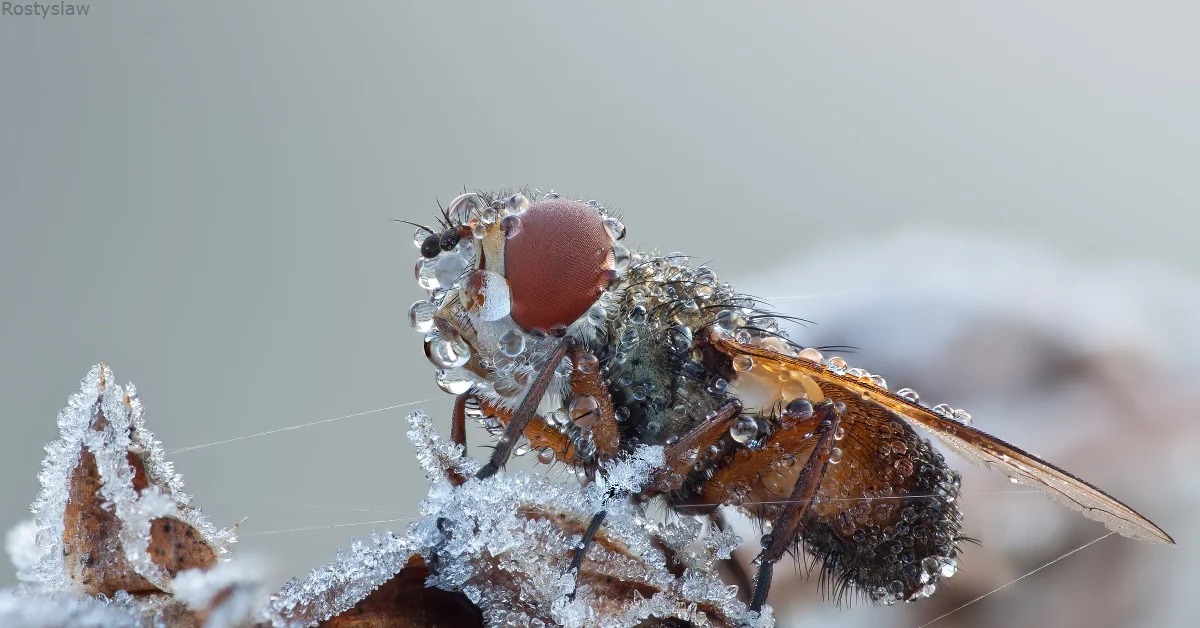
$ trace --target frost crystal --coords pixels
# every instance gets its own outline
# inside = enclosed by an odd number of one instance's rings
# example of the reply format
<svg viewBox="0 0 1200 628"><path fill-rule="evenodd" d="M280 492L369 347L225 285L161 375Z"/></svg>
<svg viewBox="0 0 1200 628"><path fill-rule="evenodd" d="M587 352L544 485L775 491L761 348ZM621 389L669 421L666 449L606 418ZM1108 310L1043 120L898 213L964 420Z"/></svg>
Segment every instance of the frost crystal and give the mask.
<svg viewBox="0 0 1200 628"><path fill-rule="evenodd" d="M64 594L42 594L25 591L0 591L0 625L10 628L138 628L142 625L139 620L122 609L95 598L81 598Z"/></svg>
<svg viewBox="0 0 1200 628"><path fill-rule="evenodd" d="M42 490L31 508L35 514L37 559L20 570L17 577L55 592L74 588L93 594L134 587L150 590L171 591L171 576L177 568L210 564L225 554L227 544L233 541L233 529L218 531L190 503L190 496L184 493L181 479L165 459L160 444L144 426L144 409L133 385L117 386L110 369L103 364L93 367L57 418L61 437L47 446L40 479Z"/></svg>
<svg viewBox="0 0 1200 628"><path fill-rule="evenodd" d="M583 490L525 473L501 473L483 481L470 479L479 464L463 455L462 448L440 440L425 413L410 414L411 438L431 484L429 495L420 506L421 519L410 525L406 538L390 534L355 543L331 565L314 571L306 580L290 582L272 601L273 620L280 626L308 626L346 611L399 571L413 554L434 566L426 584L462 594L480 610L488 626L638 626L648 619L679 618L700 626L773 626L769 610L759 618L736 599L736 590L722 582L710 569L718 555L726 555L737 537L721 536L695 550L704 557L686 563L706 566L706 570L687 567L681 577L673 576L658 545L664 542L626 496L639 491L662 465L661 447L640 447L629 457L605 466L595 482ZM569 570L572 557L591 518L602 507L608 517L588 551L578 576ZM689 540L696 540L696 528L684 526Z"/></svg>

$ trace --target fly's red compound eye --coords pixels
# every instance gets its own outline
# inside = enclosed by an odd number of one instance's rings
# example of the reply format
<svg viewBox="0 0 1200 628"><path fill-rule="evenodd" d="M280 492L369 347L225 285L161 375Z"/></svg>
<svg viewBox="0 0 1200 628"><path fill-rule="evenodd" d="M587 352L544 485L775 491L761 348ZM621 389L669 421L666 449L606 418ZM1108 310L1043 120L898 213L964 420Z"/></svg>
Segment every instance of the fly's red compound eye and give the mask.
<svg viewBox="0 0 1200 628"><path fill-rule="evenodd" d="M604 223L604 218L597 209L583 202L564 199L548 199L533 203L509 228L504 255L504 273L511 290L513 320L525 330L540 329L550 331L568 326L581 316L597 299L614 278L612 254L613 240Z"/></svg>

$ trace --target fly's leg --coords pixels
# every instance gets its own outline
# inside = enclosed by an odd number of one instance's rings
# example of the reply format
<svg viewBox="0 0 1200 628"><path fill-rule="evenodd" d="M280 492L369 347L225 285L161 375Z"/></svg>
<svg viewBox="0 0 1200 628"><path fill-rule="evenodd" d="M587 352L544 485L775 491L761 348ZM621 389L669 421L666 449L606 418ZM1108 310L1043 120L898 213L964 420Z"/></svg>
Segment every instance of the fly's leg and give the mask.
<svg viewBox="0 0 1200 628"><path fill-rule="evenodd" d="M602 510L594 515L588 527L585 531L576 549L573 554L572 560L569 570L575 574L576 587L578 583L579 572L588 549L592 543L596 534L601 526L606 516L606 511ZM575 592L573 590L569 598L574 599Z"/></svg>
<svg viewBox="0 0 1200 628"><path fill-rule="evenodd" d="M760 612L770 588L774 565L792 546L795 538L801 531L803 519L807 513L824 477L834 444L834 434L841 420L841 415L835 410L833 402L825 401L816 407L820 422L816 431L820 436L805 465L802 469L784 508L773 523L773 532L763 537L763 550L757 559L759 566L750 610Z"/></svg>
<svg viewBox="0 0 1200 628"><path fill-rule="evenodd" d="M473 397L472 392L466 392L457 396L454 404L452 417L451 432L451 439L455 444L466 447L466 402Z"/></svg>
<svg viewBox="0 0 1200 628"><path fill-rule="evenodd" d="M490 458L489 462L482 467L474 477L484 479L493 475L506 464L517 442L534 416L538 406L554 376L556 367L577 342L569 336L562 339L540 370L522 401L513 414Z"/></svg>
<svg viewBox="0 0 1200 628"><path fill-rule="evenodd" d="M694 462L693 452L697 452L703 447L718 440L740 416L742 405L740 401L731 399L719 407L716 411L673 444L667 447L664 452L664 468L658 475L656 484L673 483L672 476L681 480L688 472Z"/></svg>

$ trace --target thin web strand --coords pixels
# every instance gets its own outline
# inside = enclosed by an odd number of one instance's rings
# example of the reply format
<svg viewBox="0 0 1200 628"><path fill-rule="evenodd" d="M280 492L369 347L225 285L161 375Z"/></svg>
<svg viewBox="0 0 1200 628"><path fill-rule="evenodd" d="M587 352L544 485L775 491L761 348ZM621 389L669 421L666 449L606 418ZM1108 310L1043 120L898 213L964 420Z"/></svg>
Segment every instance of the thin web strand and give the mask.
<svg viewBox="0 0 1200 628"><path fill-rule="evenodd" d="M242 533L238 535L241 537L276 535L281 534L330 529L385 523L402 522L412 521L418 518L409 517L411 518L397 518L358 522L305 527Z"/></svg>
<svg viewBox="0 0 1200 628"><path fill-rule="evenodd" d="M240 441L263 436L314 426L396 409L433 401L437 398L431 398L400 404L311 422L307 423L279 428L258 433L192 446L170 450L165 453L172 455L208 447Z"/></svg>
<svg viewBox="0 0 1200 628"><path fill-rule="evenodd" d="M1006 588L1019 581L1044 569L1088 547L1116 534L1114 531L1109 533L1068 552L1027 573L960 606L918 627L919 628L925 628L940 620L961 610L985 598Z"/></svg>

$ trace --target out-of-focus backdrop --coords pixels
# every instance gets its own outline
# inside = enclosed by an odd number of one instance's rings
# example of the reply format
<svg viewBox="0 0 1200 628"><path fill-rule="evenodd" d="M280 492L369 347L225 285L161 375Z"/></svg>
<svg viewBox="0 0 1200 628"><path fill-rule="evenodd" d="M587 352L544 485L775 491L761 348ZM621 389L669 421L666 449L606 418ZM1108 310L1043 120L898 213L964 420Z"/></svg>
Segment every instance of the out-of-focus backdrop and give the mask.
<svg viewBox="0 0 1200 628"><path fill-rule="evenodd" d="M435 417L450 407L405 320L408 305L421 296L412 276L412 230L392 219L424 220L461 189L526 184L592 198L623 210L632 245L691 253L786 312L818 321L797 340L857 345L856 363L974 413L977 423L1110 489L1174 534L1181 547L1165 549L1111 537L934 625L1185 626L1195 611L1196 403L1197 248L1200 58L1195 53L1196 10L1142 3L1118 7L972 2L932 5L873 3L812 7L715 2L561 7L554 3L90 2L87 17L0 15L0 394L4 407L0 445L0 527L20 522L34 494L42 444L56 436L54 416L90 365L102 358L141 390L151 429L173 450L420 400ZM240 550L268 556L281 580L328 561L353 535L404 524L424 491L399 408L171 455L200 506L220 525L246 518ZM816 583L784 573L772 595L784 625L919 625L1102 534L1101 527L979 472L966 477L967 532L984 544L968 548L960 572L933 600L901 608L840 610L815 598Z"/></svg>

